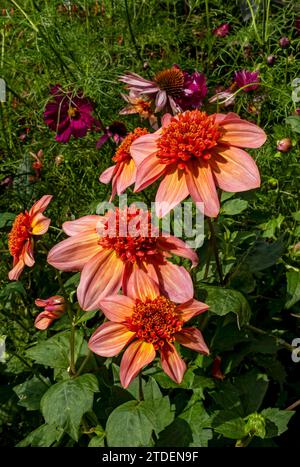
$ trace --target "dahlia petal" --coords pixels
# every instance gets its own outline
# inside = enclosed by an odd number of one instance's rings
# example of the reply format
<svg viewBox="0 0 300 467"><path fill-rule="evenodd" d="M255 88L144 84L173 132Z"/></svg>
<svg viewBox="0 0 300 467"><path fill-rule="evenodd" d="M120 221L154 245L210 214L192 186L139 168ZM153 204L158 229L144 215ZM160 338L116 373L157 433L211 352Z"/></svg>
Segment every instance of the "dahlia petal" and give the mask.
<svg viewBox="0 0 300 467"><path fill-rule="evenodd" d="M124 353L121 363L120 368L120 380L123 387L126 388L141 370L145 366L152 362L154 360L156 353L153 344L141 341L136 341L129 346Z"/></svg>
<svg viewBox="0 0 300 467"><path fill-rule="evenodd" d="M10 270L8 276L9 280L18 280L20 275L22 272L25 266L24 260L21 257L19 260L14 266L12 270Z"/></svg>
<svg viewBox="0 0 300 467"><path fill-rule="evenodd" d="M45 195L33 205L30 210L29 213L30 216L33 217L38 213L42 213L47 207L53 197L52 195Z"/></svg>
<svg viewBox="0 0 300 467"><path fill-rule="evenodd" d="M135 162L137 169L140 164L144 162L145 158L157 152L157 146L156 142L161 136L159 129L157 132L141 136L134 141L133 142L130 147L130 151L131 155Z"/></svg>
<svg viewBox="0 0 300 467"><path fill-rule="evenodd" d="M32 234L35 235L41 235L45 234L48 230L51 220L43 215L42 213L37 213L34 217L31 223Z"/></svg>
<svg viewBox="0 0 300 467"><path fill-rule="evenodd" d="M183 257L189 259L192 263L193 268L198 264L199 260L198 256L194 250L188 246L185 242L178 238L174 236L164 236L163 232L161 237L158 238L158 244L162 250L166 250L175 255Z"/></svg>
<svg viewBox="0 0 300 467"><path fill-rule="evenodd" d="M77 293L78 301L81 307L86 311L98 309L101 299L107 296L116 294L119 290L121 286L124 267L123 261L117 257L116 253L112 250L105 249L99 252L87 261L82 270L79 287L78 286Z"/></svg>
<svg viewBox="0 0 300 467"><path fill-rule="evenodd" d="M245 191L256 188L260 186L260 176L258 168L252 157L243 150L232 146L232 147L219 150L219 156L214 157L211 166L213 173L218 185L222 190L230 192L238 192Z"/></svg>
<svg viewBox="0 0 300 467"><path fill-rule="evenodd" d="M47 312L42 312L38 314L35 320L34 325L37 329L42 330L46 330L52 323L55 318L49 318L49 316Z"/></svg>
<svg viewBox="0 0 300 467"><path fill-rule="evenodd" d="M132 315L132 311L135 304L134 300L127 296L123 295L111 295L113 296L108 296L100 301L99 304L100 308L108 319L116 323L121 323L125 321Z"/></svg>
<svg viewBox="0 0 300 467"><path fill-rule="evenodd" d="M156 194L156 214L159 218L163 217L188 196L189 193L184 172L176 168L173 172L169 172L165 174L163 179L160 184L158 190Z"/></svg>
<svg viewBox="0 0 300 467"><path fill-rule="evenodd" d="M160 351L161 359L161 363L163 371L174 381L179 384L182 382L183 377L186 370L186 364L179 355L177 351L173 345L171 343Z"/></svg>
<svg viewBox="0 0 300 467"><path fill-rule="evenodd" d="M144 302L147 298L154 299L160 294L158 285L154 281L144 270L137 266L135 266L132 271L127 283L127 292L128 296L134 300L138 299Z"/></svg>
<svg viewBox="0 0 300 467"><path fill-rule="evenodd" d="M218 196L216 189L215 183L210 165L205 161L193 162L195 161L189 161L189 169L186 175L186 180L189 191L192 197L195 202L204 202L204 214L210 217L215 217L218 215L220 206Z"/></svg>
<svg viewBox="0 0 300 467"><path fill-rule="evenodd" d="M261 128L254 124L246 121L239 118L225 119L221 122L221 126L225 131L219 139L219 143L226 143L233 146L251 148L258 148L264 144L267 137L265 133Z"/></svg>
<svg viewBox="0 0 300 467"><path fill-rule="evenodd" d="M140 191L144 189L155 181L164 173L165 167L163 164L160 164L155 154L151 154L145 158L142 164L140 164L137 170L136 179L134 190L136 192Z"/></svg>
<svg viewBox="0 0 300 467"><path fill-rule="evenodd" d="M209 309L209 306L204 303L201 302L194 299L190 299L187 303L183 303L177 306L177 311L181 312L180 313L181 319L185 322Z"/></svg>
<svg viewBox="0 0 300 467"><path fill-rule="evenodd" d="M170 113L167 113L163 115L161 119L162 128L163 128L167 127L170 123L173 117Z"/></svg>
<svg viewBox="0 0 300 467"><path fill-rule="evenodd" d="M209 350L206 344L202 335L201 331L193 327L188 328L184 328L180 332L175 334L175 338L177 342L178 342L182 345L195 351L201 353L208 355L209 354Z"/></svg>
<svg viewBox="0 0 300 467"><path fill-rule="evenodd" d="M122 165L122 169L120 175L117 177L116 186L117 191L118 195L122 194L127 188L135 182L136 174L136 170L135 163L133 159L128 160L130 161L125 161Z"/></svg>
<svg viewBox="0 0 300 467"><path fill-rule="evenodd" d="M88 261L100 251L102 250L102 247L98 245L99 235L92 231L88 231L86 232L82 232L67 239L62 241L53 247L48 254L47 262L57 269L64 271L80 271Z"/></svg>
<svg viewBox="0 0 300 467"><path fill-rule="evenodd" d="M167 295L170 300L177 303L181 303L189 301L194 296L194 292L193 283L189 274L185 268L181 266L176 265L166 260L165 264L159 265L161 264L156 265L156 270L159 280L159 285L163 293Z"/></svg>
<svg viewBox="0 0 300 467"><path fill-rule="evenodd" d="M28 267L32 267L34 265L35 261L33 255L32 241L28 240L27 241L23 248L23 252L22 253L24 262Z"/></svg>
<svg viewBox="0 0 300 467"><path fill-rule="evenodd" d="M135 335L135 333L128 330L128 329L125 325L118 323L110 322L106 322L96 329L96 330L92 335L88 343L90 350L98 355L105 357L112 357L118 354Z"/></svg>
<svg viewBox="0 0 300 467"><path fill-rule="evenodd" d="M83 234L88 231L94 231L95 234L98 222L102 221L103 217L102 217L98 215L87 215L73 221L67 221L63 223L62 228L65 233L69 236L73 236L78 234L81 233Z"/></svg>
<svg viewBox="0 0 300 467"><path fill-rule="evenodd" d="M99 181L102 183L106 184L110 183L111 180L116 168L116 166L115 165L108 168L104 171L102 173L99 178Z"/></svg>

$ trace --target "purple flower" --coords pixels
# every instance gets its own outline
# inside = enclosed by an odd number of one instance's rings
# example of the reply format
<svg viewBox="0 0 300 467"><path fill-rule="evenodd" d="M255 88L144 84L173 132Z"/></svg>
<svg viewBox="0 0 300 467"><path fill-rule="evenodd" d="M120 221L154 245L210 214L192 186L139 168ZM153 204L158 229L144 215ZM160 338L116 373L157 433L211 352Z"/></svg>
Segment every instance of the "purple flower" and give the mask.
<svg viewBox="0 0 300 467"><path fill-rule="evenodd" d="M258 82L260 81L259 72L257 71L252 72L247 70L240 70L240 71L234 73L234 81L239 89L249 84L254 83L257 83L250 86L245 87L242 91L247 92L254 90L256 90L259 86Z"/></svg>
<svg viewBox="0 0 300 467"><path fill-rule="evenodd" d="M191 110L199 108L202 104L203 100L207 93L206 79L204 74L196 71L191 74L183 70L184 80L183 88L178 97L174 97L175 102L179 105L182 110Z"/></svg>
<svg viewBox="0 0 300 467"><path fill-rule="evenodd" d="M54 86L51 86L50 91L53 97L46 105L44 115L44 121L49 127L51 129L56 132L56 141L63 143L67 143L70 139L72 135L76 138L80 138L86 135L88 130L92 129L97 123L92 115L94 108L92 103L89 99L85 97L81 91L76 93L69 91L64 91L61 86L58 84Z"/></svg>
<svg viewBox="0 0 300 467"><path fill-rule="evenodd" d="M96 144L96 149L100 149L107 140L111 137L112 137L116 144L120 144L127 134L127 130L125 124L119 121L113 121L111 125L107 126L104 133L99 139Z"/></svg>
<svg viewBox="0 0 300 467"><path fill-rule="evenodd" d="M215 35L217 37L224 37L228 35L229 33L230 26L229 23L224 23L219 26L212 31L213 35Z"/></svg>

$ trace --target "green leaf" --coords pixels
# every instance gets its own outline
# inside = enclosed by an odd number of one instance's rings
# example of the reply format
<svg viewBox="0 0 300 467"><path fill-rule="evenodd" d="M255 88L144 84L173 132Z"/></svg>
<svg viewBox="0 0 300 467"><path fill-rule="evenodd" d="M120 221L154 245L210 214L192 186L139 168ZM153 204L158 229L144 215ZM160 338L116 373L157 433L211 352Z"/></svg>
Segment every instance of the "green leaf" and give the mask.
<svg viewBox="0 0 300 467"><path fill-rule="evenodd" d="M288 423L291 418L295 413L294 411L282 410L275 408L269 408L262 410L261 415L265 417L266 421L266 438L271 438L280 435L288 429Z"/></svg>
<svg viewBox="0 0 300 467"><path fill-rule="evenodd" d="M250 248L248 255L246 255L243 264L245 266L249 269L250 272L257 272L265 269L275 264L285 251L285 246L282 240L280 239L275 242L271 243L259 240Z"/></svg>
<svg viewBox="0 0 300 467"><path fill-rule="evenodd" d="M286 119L286 123L290 125L292 129L295 133L300 133L300 117L298 116L288 116Z"/></svg>
<svg viewBox="0 0 300 467"><path fill-rule="evenodd" d="M94 393L98 391L98 385L97 378L93 375L89 374L85 374L76 378L60 382L52 386L44 395L41 401L41 409L46 422L51 425L55 425L63 428L76 442L78 439L78 432L82 417L84 414L92 409Z"/></svg>
<svg viewBox="0 0 300 467"><path fill-rule="evenodd" d="M16 217L16 214L8 212L3 212L5 213L0 213L0 229L7 226L11 226L13 222Z"/></svg>
<svg viewBox="0 0 300 467"><path fill-rule="evenodd" d="M226 215L230 215L230 216L239 214L244 211L248 207L248 203L246 200L238 199L234 199L232 200L226 201L222 206L222 213Z"/></svg>
<svg viewBox="0 0 300 467"><path fill-rule="evenodd" d="M54 336L45 341L39 343L25 352L27 356L32 359L37 363L54 368L67 369L70 364L70 331L65 331ZM80 331L76 331L75 336L75 363L81 352L84 341L83 333Z"/></svg>
<svg viewBox="0 0 300 467"><path fill-rule="evenodd" d="M97 310L91 310L89 311L85 311L83 315L76 321L76 325L83 323L93 318L98 312Z"/></svg>
<svg viewBox="0 0 300 467"><path fill-rule="evenodd" d="M212 431L207 429L211 427L210 418L204 408L203 403L198 400L198 395L194 393L194 394L183 411L178 418L184 420L188 423L190 427L192 432L193 440L192 445L200 447L207 447L208 440L212 438Z"/></svg>
<svg viewBox="0 0 300 467"><path fill-rule="evenodd" d="M104 432L100 435L94 436L90 441L88 445L88 447L105 447L105 432Z"/></svg>
<svg viewBox="0 0 300 467"><path fill-rule="evenodd" d="M285 304L285 308L288 309L290 308L296 303L300 300L300 271L289 271L286 273L287 283L287 300Z"/></svg>
<svg viewBox="0 0 300 467"><path fill-rule="evenodd" d="M176 418L174 421L161 432L158 440L156 445L164 447L166 446L171 447L185 447L190 445L193 441L193 437L191 428L188 423L184 420L180 418Z"/></svg>
<svg viewBox="0 0 300 467"><path fill-rule="evenodd" d="M209 286L201 284L199 291L199 298L210 306L209 311L216 314L220 316L224 316L230 313L236 314L239 327L249 322L251 314L250 307L245 297L238 291L231 289L227 289L220 287L213 286Z"/></svg>
<svg viewBox="0 0 300 467"><path fill-rule="evenodd" d="M49 447L51 446L62 437L63 433L62 429L53 425L43 424L28 435L21 441L15 447L26 447L30 446L35 447Z"/></svg>
<svg viewBox="0 0 300 467"><path fill-rule="evenodd" d="M152 445L151 439L154 428L152 420L156 417L153 413L149 412L149 406L145 407L143 402L133 401L129 401L117 407L110 415L107 421L106 427L107 443L109 447L140 447Z"/></svg>
<svg viewBox="0 0 300 467"><path fill-rule="evenodd" d="M188 369L186 372L182 381L180 384L178 384L172 380L163 372L159 372L153 375L155 379L159 384L162 388L167 389L173 388L180 389L191 389L193 386L194 379L195 375L191 369Z"/></svg>
<svg viewBox="0 0 300 467"><path fill-rule="evenodd" d="M246 431L246 424L244 420L240 417L231 420L229 420L218 426L213 429L217 432L221 434L225 437L231 439L240 439L246 436L247 432Z"/></svg>
<svg viewBox="0 0 300 467"><path fill-rule="evenodd" d="M39 379L34 375L33 378L26 381L12 388L19 398L18 405L24 407L28 410L40 410L40 402L42 397L49 387L49 380L44 382Z"/></svg>
<svg viewBox="0 0 300 467"><path fill-rule="evenodd" d="M235 379L234 384L238 391L239 391L240 397L244 411L244 415L248 415L258 410L262 403L268 388L269 382L268 378L266 374L262 373L255 369L254 369L240 376Z"/></svg>
<svg viewBox="0 0 300 467"><path fill-rule="evenodd" d="M174 419L175 414L171 409L170 401L168 396L163 397L150 400L145 400L143 403L143 408L147 411L148 415L152 422L155 431L157 435L166 427L171 424Z"/></svg>
<svg viewBox="0 0 300 467"><path fill-rule="evenodd" d="M0 293L0 296L1 300L6 301L10 301L17 297L27 298L26 297L26 291L23 285L20 281L15 281L7 284L3 287Z"/></svg>
<svg viewBox="0 0 300 467"><path fill-rule="evenodd" d="M292 214L293 218L297 221L295 222L300 222L300 210Z"/></svg>

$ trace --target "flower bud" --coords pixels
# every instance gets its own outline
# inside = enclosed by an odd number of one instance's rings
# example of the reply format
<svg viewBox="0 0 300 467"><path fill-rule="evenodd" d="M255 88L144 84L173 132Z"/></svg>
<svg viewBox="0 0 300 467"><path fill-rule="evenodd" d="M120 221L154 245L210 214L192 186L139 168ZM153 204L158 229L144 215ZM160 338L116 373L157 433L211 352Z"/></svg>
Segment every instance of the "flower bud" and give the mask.
<svg viewBox="0 0 300 467"><path fill-rule="evenodd" d="M53 296L45 300L41 299L35 299L35 305L39 307L44 307L44 311L40 313L36 318L34 324L36 328L40 330L44 330L48 328L56 318L57 319L61 317L65 310L65 302L63 297L59 296Z"/></svg>
<svg viewBox="0 0 300 467"><path fill-rule="evenodd" d="M267 64L268 66L272 66L274 65L276 61L276 57L273 55L269 55L267 58Z"/></svg>
<svg viewBox="0 0 300 467"><path fill-rule="evenodd" d="M291 139L289 138L283 138L282 140L278 141L277 140L277 145L276 149L281 152L287 152L291 149L292 145Z"/></svg>
<svg viewBox="0 0 300 467"><path fill-rule="evenodd" d="M279 46L284 49L285 48L289 47L290 43L290 40L286 37L282 37L279 41Z"/></svg>

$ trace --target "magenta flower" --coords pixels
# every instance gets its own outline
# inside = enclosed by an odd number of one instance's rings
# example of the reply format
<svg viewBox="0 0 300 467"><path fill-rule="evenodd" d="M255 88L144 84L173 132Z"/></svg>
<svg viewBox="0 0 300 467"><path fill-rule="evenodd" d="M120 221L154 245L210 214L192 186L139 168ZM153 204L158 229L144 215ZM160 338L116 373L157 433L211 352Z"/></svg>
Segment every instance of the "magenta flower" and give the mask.
<svg viewBox="0 0 300 467"><path fill-rule="evenodd" d="M229 33L230 26L229 23L224 23L219 26L212 31L213 35L215 35L217 37L224 37L228 35Z"/></svg>
<svg viewBox="0 0 300 467"><path fill-rule="evenodd" d="M249 84L250 85L248 86L243 89L244 92L248 92L254 90L256 90L259 86L260 77L259 76L259 72L257 71L252 72L247 70L241 70L237 72L236 71L234 77L234 81L239 89ZM250 86L251 82L256 84L251 85Z"/></svg>
<svg viewBox="0 0 300 467"><path fill-rule="evenodd" d="M58 84L51 87L50 91L53 97L46 105L44 115L44 121L49 127L51 129L56 132L56 141L63 143L67 143L70 139L72 135L76 138L84 137L91 128L97 124L92 114L94 108L92 103L89 99L85 97L81 91L76 93L69 91L64 91L61 86Z"/></svg>
<svg viewBox="0 0 300 467"><path fill-rule="evenodd" d="M105 130L103 134L99 139L96 144L96 149L100 149L107 140L111 137L113 138L114 142L118 145L123 141L127 134L127 130L125 124L119 121L114 121L114 122L105 128Z"/></svg>
<svg viewBox="0 0 300 467"><path fill-rule="evenodd" d="M205 76L197 71L191 74L181 70L179 66L175 65L170 68L160 71L154 77L153 81L147 80L135 73L129 72L119 78L119 80L127 85L126 87L129 91L134 93L136 97L143 96L148 96L150 100L155 101L155 112L163 111L171 111L174 115L182 110L198 108L207 92Z"/></svg>

